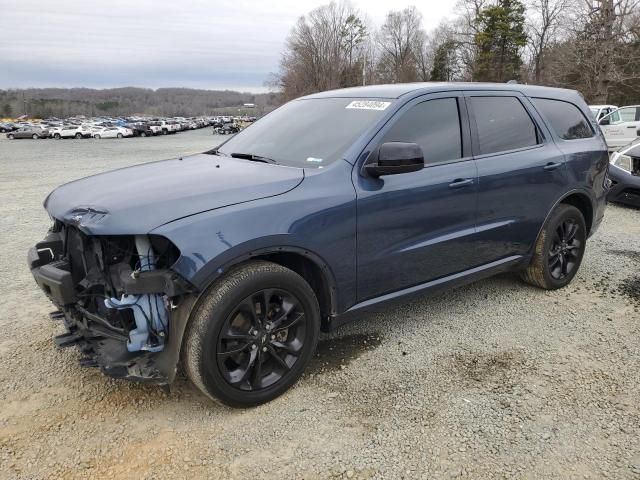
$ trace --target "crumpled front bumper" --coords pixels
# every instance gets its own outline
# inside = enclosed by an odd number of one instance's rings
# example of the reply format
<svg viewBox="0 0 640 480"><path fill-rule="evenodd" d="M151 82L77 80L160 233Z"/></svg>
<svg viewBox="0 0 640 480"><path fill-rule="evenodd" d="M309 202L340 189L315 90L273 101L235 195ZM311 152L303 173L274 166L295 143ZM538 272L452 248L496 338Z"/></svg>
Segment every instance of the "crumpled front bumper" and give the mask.
<svg viewBox="0 0 640 480"><path fill-rule="evenodd" d="M64 256L63 245L59 234L51 231L45 239L29 249L27 257L28 265L36 283L40 287L57 309L50 313L50 319L63 323L66 333L56 336L54 340L58 347L77 346L81 353L80 365L84 367L99 367L103 373L112 377L162 385L169 385L173 380L176 373L182 336L193 301L187 294L183 296L179 305L170 312L169 333L164 350L160 352L141 351L133 352L128 351L129 332L113 326L107 319L89 311L84 307L78 296L69 262ZM150 282L132 285L132 289L146 287ZM153 278L150 284L157 283L158 278ZM165 288L179 288L168 284Z"/></svg>

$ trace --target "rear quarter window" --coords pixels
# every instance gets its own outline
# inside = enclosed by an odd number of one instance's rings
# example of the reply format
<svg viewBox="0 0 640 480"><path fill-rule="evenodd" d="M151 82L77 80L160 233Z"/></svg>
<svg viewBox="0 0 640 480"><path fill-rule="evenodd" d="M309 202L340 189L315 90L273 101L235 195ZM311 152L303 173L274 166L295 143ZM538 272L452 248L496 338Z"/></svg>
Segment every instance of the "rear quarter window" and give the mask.
<svg viewBox="0 0 640 480"><path fill-rule="evenodd" d="M568 102L557 100L538 98L532 98L531 100L536 108L540 111L547 121L552 130L561 138L565 140L572 140L590 138L594 136L594 132L587 119L577 106Z"/></svg>

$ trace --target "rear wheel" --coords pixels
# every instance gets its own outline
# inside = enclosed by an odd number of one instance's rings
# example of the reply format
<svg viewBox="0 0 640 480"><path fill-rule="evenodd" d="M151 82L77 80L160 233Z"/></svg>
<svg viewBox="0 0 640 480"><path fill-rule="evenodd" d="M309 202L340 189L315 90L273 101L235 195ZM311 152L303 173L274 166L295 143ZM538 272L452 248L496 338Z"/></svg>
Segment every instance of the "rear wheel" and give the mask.
<svg viewBox="0 0 640 480"><path fill-rule="evenodd" d="M94 137L96 139L101 139L101 135L99 134L95 134Z"/></svg>
<svg viewBox="0 0 640 480"><path fill-rule="evenodd" d="M119 139L123 138L123 134L122 133L118 133L117 136L118 140Z"/></svg>
<svg viewBox="0 0 640 480"><path fill-rule="evenodd" d="M141 138L142 137L146 137L147 136L146 131L145 133L144 131L140 133Z"/></svg>
<svg viewBox="0 0 640 480"><path fill-rule="evenodd" d="M37 134L33 134L32 137L32 139L37 140L39 138Z"/></svg>
<svg viewBox="0 0 640 480"><path fill-rule="evenodd" d="M8 138L12 140L15 139L15 135L11 134L10 135L9 133Z"/></svg>
<svg viewBox="0 0 640 480"><path fill-rule="evenodd" d="M576 207L565 204L560 204L551 215L542 230L536 243L534 255L530 264L521 276L526 282L539 287L550 290L561 288L570 283L578 270L584 254L586 243L586 225L583 215Z"/></svg>
<svg viewBox="0 0 640 480"><path fill-rule="evenodd" d="M316 296L305 280L296 273L279 265L255 260L231 272L210 290L195 310L185 335L184 362L188 376L203 393L232 407L250 407L269 401L284 393L300 376L312 357L317 344L320 324L320 313Z"/></svg>
<svg viewBox="0 0 640 480"><path fill-rule="evenodd" d="M61 139L61 135L59 133L55 133L54 135L54 139L58 140Z"/></svg>

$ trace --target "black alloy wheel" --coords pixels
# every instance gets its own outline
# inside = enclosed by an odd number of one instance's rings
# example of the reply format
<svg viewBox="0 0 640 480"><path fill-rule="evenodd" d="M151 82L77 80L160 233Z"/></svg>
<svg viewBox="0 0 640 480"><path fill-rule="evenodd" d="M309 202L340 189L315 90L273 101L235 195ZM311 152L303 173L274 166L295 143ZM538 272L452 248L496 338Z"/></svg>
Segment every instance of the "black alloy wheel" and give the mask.
<svg viewBox="0 0 640 480"><path fill-rule="evenodd" d="M299 378L313 356L319 336L321 316L316 294L304 278L297 273L281 265L261 260L255 260L234 268L209 288L193 311L185 333L182 352L183 364L188 376L201 391L211 398L233 407L251 407L272 400L287 391Z"/></svg>
<svg viewBox="0 0 640 480"><path fill-rule="evenodd" d="M559 224L555 230L552 238L551 245L548 255L548 265L549 271L552 277L557 280L562 280L572 273L579 263L581 258L581 251L582 243L578 235L581 226L573 219L569 218Z"/></svg>
<svg viewBox="0 0 640 480"><path fill-rule="evenodd" d="M533 249L533 255L529 264L521 274L522 279L528 283L549 290L561 288L570 283L579 269L585 250L588 233L584 216L580 210L572 205L562 203L556 207L547 220L540 233Z"/></svg>
<svg viewBox="0 0 640 480"><path fill-rule="evenodd" d="M242 390L254 391L266 388L281 380L292 368L304 347L305 339L306 317L298 299L290 292L279 289L265 289L257 292L244 299L226 319L219 334L216 352L218 367L224 379L233 387Z"/></svg>

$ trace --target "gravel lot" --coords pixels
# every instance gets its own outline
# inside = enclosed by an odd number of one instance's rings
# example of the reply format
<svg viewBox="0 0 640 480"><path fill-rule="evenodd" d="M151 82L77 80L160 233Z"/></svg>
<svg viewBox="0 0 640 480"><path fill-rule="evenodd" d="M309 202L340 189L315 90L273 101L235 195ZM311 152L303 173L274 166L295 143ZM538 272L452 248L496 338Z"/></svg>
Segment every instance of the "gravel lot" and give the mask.
<svg viewBox="0 0 640 480"><path fill-rule="evenodd" d="M0 270L3 287L0 304L0 477L5 478L448 478L640 478L640 211L610 205L600 231L590 240L580 273L568 288L551 293L527 286L508 274L430 298L422 297L370 312L322 340L312 368L290 392L271 403L251 410L237 411L210 403L181 376L169 394L157 388L108 379L94 369L80 369L76 350L56 350L50 339L63 330L46 316L52 308L34 284L25 264L26 249L44 235L49 221L40 204L48 192L62 182L112 168L201 151L218 143L208 129L165 137L119 140L49 141L0 141Z"/></svg>

